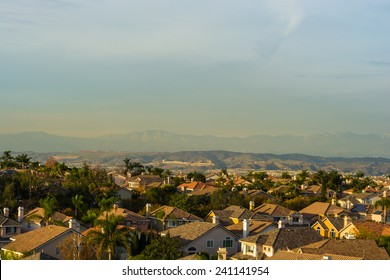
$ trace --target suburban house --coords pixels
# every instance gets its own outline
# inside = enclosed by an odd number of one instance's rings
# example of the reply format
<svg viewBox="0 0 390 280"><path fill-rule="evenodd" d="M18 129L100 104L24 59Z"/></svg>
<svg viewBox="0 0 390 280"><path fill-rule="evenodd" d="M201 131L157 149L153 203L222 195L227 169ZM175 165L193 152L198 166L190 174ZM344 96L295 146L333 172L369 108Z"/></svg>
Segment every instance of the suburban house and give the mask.
<svg viewBox="0 0 390 280"><path fill-rule="evenodd" d="M386 212L386 221L385 223L385 218L384 211L382 210L377 210L371 214L371 219L376 222L381 223L390 224L390 209L387 209Z"/></svg>
<svg viewBox="0 0 390 280"><path fill-rule="evenodd" d="M361 257L354 257L342 255L330 254L312 254L299 252L291 251L287 251L279 250L271 257L264 257L264 260L363 260L363 258Z"/></svg>
<svg viewBox="0 0 390 280"><path fill-rule="evenodd" d="M9 218L9 210L8 208L4 208L3 215L0 215L0 248L10 243L11 239L10 238L16 235L21 234L22 228L22 227L21 223Z"/></svg>
<svg viewBox="0 0 390 280"><path fill-rule="evenodd" d="M282 220L279 223L279 228L267 232L254 235L244 238L239 241L241 244L241 252L233 256L233 259L262 259L264 256L271 257L280 250L289 250L319 241L323 239L318 233L307 227L297 227L285 228L282 224Z"/></svg>
<svg viewBox="0 0 390 280"><path fill-rule="evenodd" d="M351 239L356 237L352 232L352 220L347 216L343 217L325 217L324 219L320 220L313 224L312 228L323 237L328 238L335 238L340 239L344 238Z"/></svg>
<svg viewBox="0 0 390 280"><path fill-rule="evenodd" d="M154 230L160 231L172 228L183 224L188 223L199 221L203 221L203 219L178 208L170 206L163 206L149 213L149 210L147 210L147 215L151 221L151 225Z"/></svg>
<svg viewBox="0 0 390 280"><path fill-rule="evenodd" d="M113 210L112 208L109 212L105 211L99 218L100 219L104 219L106 215L111 215L111 214L122 217L123 221L122 220L121 224L128 227L131 227L140 232L145 232L149 230L150 228L150 221L148 217L143 216L124 208L121 208L116 205L114 205Z"/></svg>
<svg viewBox="0 0 390 280"><path fill-rule="evenodd" d="M213 222L213 219L215 219L220 223L225 226L233 224L237 224L242 221L246 219L266 220L267 219L258 214L246 208L239 206L232 205L222 210L213 210L208 213L204 220L208 222Z"/></svg>
<svg viewBox="0 0 390 280"><path fill-rule="evenodd" d="M220 189L218 188L210 185L206 185L206 187L202 189L195 190L191 192L187 193L190 196L205 196L203 195L209 196L214 192Z"/></svg>
<svg viewBox="0 0 390 280"><path fill-rule="evenodd" d="M233 233L237 236L241 238L245 238L248 236L266 232L277 228L276 224L272 222L263 221L251 220L243 220L236 224L231 224L224 227Z"/></svg>
<svg viewBox="0 0 390 280"><path fill-rule="evenodd" d="M320 196L322 191L322 187L318 185L314 185L308 186L302 185L301 188L302 192L301 190L302 195L314 197L318 197ZM326 198L329 199L336 198L337 192L333 190L327 188L326 191Z"/></svg>
<svg viewBox="0 0 390 280"><path fill-rule="evenodd" d="M180 185L177 187L178 191L178 192L183 193L191 192L205 189L208 185L202 182L194 181L189 183L184 183Z"/></svg>
<svg viewBox="0 0 390 280"><path fill-rule="evenodd" d="M178 238L180 241L182 251L184 255L188 255L203 252L207 253L211 257L217 255L218 248L226 248L228 255L232 255L238 252L238 237L227 229L218 224L206 222L192 222L194 223L189 223L173 228L161 232L162 237L168 234L173 238Z"/></svg>
<svg viewBox="0 0 390 280"><path fill-rule="evenodd" d="M129 177L127 181L128 183L128 188L132 190L140 190L144 191L151 187L159 187L163 185L164 183L164 179L159 176L155 175L145 175L141 174L141 175Z"/></svg>
<svg viewBox="0 0 390 280"><path fill-rule="evenodd" d="M45 226L44 213L44 209L40 207L37 207L30 211L29 211L23 218L23 213L24 209L20 209L23 207L19 207L19 212L18 217L22 218L23 231L30 231ZM65 226L69 226L69 221L74 217L68 216L59 212L55 212L52 217L52 220L61 223Z"/></svg>
<svg viewBox="0 0 390 280"><path fill-rule="evenodd" d="M352 239L342 239L338 240L334 239L327 239L314 243L296 247L299 249L293 250L299 253L303 253L319 255L337 255L353 257L358 258L365 260L390 260L389 256L385 249L378 246L374 240Z"/></svg>
<svg viewBox="0 0 390 280"><path fill-rule="evenodd" d="M246 197L248 197L253 201L265 201L275 203L279 200L278 199L270 194L262 190L254 189L250 190L246 188L239 192Z"/></svg>
<svg viewBox="0 0 390 280"><path fill-rule="evenodd" d="M332 216L337 217L350 216L350 217L358 215L341 207L334 205L336 204L334 199L333 198L332 203L320 202L315 202L299 211L304 217L305 219L309 220L313 223L317 221L319 218L323 218Z"/></svg>
<svg viewBox="0 0 390 280"><path fill-rule="evenodd" d="M265 203L255 208L254 209L253 211L263 216L267 216L268 217L274 221L277 222L280 220L287 220L289 216L295 213L297 213L296 212L282 206L278 204Z"/></svg>
<svg viewBox="0 0 390 280"><path fill-rule="evenodd" d="M65 239L71 236L78 236L83 237L80 233L71 228L53 225L42 227L28 232L17 235L11 238L12 242L2 248L5 253L10 252L15 254L21 257L25 257L37 253L44 253L52 258L59 259L63 259L62 254L60 249L61 243L65 241Z"/></svg>

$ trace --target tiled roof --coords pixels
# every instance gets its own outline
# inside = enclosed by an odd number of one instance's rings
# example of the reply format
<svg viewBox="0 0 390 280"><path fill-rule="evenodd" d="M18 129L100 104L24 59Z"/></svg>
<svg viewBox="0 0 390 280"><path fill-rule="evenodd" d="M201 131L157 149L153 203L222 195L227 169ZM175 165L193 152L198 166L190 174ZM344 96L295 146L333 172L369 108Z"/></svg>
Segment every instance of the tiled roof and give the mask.
<svg viewBox="0 0 390 280"><path fill-rule="evenodd" d="M322 215L336 215L346 211L348 212L348 211L340 207L324 202L315 202L313 203L299 211L299 212L303 214Z"/></svg>
<svg viewBox="0 0 390 280"><path fill-rule="evenodd" d="M304 227L296 228L280 228L270 231L263 233L258 234L241 240L242 242L255 243L259 245L263 245L272 246L276 252L278 249L291 249L295 248L322 240L322 237L315 231L310 228Z"/></svg>
<svg viewBox="0 0 390 280"><path fill-rule="evenodd" d="M0 226L21 226L21 223L18 222L2 215L0 215Z"/></svg>
<svg viewBox="0 0 390 280"><path fill-rule="evenodd" d="M38 208L35 208L26 214L24 218L27 220L34 221L32 222L40 223L43 221L44 213L44 209L40 207L36 207ZM55 212L52 217L53 220L63 222L61 223L65 223L69 221L69 220L73 218L70 216L68 216L59 212Z"/></svg>
<svg viewBox="0 0 390 280"><path fill-rule="evenodd" d="M278 204L272 204L266 203L264 204L263 204L254 209L254 212L261 214L267 214L273 217L286 217L296 212L289 209Z"/></svg>
<svg viewBox="0 0 390 280"><path fill-rule="evenodd" d="M186 187L188 191L189 190L193 191L197 190L201 190L203 189L207 186L206 184L202 182L194 181L195 182L188 183L184 183L178 186L179 189L183 189L181 188Z"/></svg>
<svg viewBox="0 0 390 280"><path fill-rule="evenodd" d="M330 257L331 260L363 260L361 259L363 258L340 255L330 254L318 254L320 255L315 254L301 253L291 251L287 251L279 250L271 257L266 257L263 259L268 260L322 260L327 257Z"/></svg>
<svg viewBox="0 0 390 280"><path fill-rule="evenodd" d="M220 188L218 188L211 186L206 186L205 188L201 189L195 190L189 193L190 196L196 196L207 195L211 194L219 189Z"/></svg>
<svg viewBox="0 0 390 280"><path fill-rule="evenodd" d="M273 226L273 224L272 222L268 222L251 220L250 222L249 229L249 235L252 235L260 233L266 229L271 226ZM242 235L243 231L243 223L241 222L237 224L228 225L225 228L237 235Z"/></svg>
<svg viewBox="0 0 390 280"><path fill-rule="evenodd" d="M195 222L191 223L187 223L174 228L169 229L162 232L162 236L169 233L170 237L175 238L179 238L182 245L185 246L196 239L202 236L208 232L216 228L219 228L224 229L220 225L206 222Z"/></svg>
<svg viewBox="0 0 390 280"><path fill-rule="evenodd" d="M148 218L144 216L138 214L127 209L123 208L118 208L115 210L116 209L111 209L108 213L109 215L112 214L123 217L125 219L128 217L130 217L134 219L139 221L143 221L148 220ZM99 217L100 219L105 218L106 214L106 211Z"/></svg>
<svg viewBox="0 0 390 280"><path fill-rule="evenodd" d="M389 256L384 248L379 248L374 240L350 239L343 239L339 240L333 239L329 239L301 247L300 251L304 253L315 254L326 254L324 255L332 254L348 256L354 257L361 258L365 260L390 260Z"/></svg>
<svg viewBox="0 0 390 280"><path fill-rule="evenodd" d="M226 211L234 211L230 214L230 218L234 218L242 220L245 219L250 219L254 214L255 213L243 207L239 206L232 205L224 209Z"/></svg>
<svg viewBox="0 0 390 280"><path fill-rule="evenodd" d="M382 233L384 232L386 233L386 229L389 230L389 236L390 234L390 226L386 226L381 223L379 223L372 221L361 221L357 220L352 222L355 227L356 227L358 231L362 231L374 233L377 238L381 236L382 235L387 235Z"/></svg>
<svg viewBox="0 0 390 280"><path fill-rule="evenodd" d="M73 231L66 227L51 225L48 226L42 227L35 230L30 231L26 233L20 234L13 237L12 238L13 241L2 248L14 252L24 253L32 251L51 240L68 231Z"/></svg>
<svg viewBox="0 0 390 280"><path fill-rule="evenodd" d="M198 217L197 216L175 207L169 206L163 206L151 212L151 216L155 217L159 215L159 213L163 213L163 215L160 219L178 219L197 220L202 221L202 219Z"/></svg>

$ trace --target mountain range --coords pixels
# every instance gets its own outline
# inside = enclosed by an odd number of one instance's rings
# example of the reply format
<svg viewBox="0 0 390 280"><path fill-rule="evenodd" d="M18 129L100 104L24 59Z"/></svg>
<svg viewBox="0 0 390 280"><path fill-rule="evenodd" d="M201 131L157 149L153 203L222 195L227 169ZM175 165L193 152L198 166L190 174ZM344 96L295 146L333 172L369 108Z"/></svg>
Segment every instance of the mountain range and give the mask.
<svg viewBox="0 0 390 280"><path fill-rule="evenodd" d="M329 134L315 134L307 136L279 135L281 136L257 135L245 137L223 137L208 135L190 135L178 134L165 131L144 131L125 134L114 134L97 137L91 137L87 138L58 136L42 132L24 132L12 134L0 134L0 151L10 150L16 152L25 152L29 151L40 152L73 152L85 150L92 151L119 151L142 152L168 152L191 151L211 151L220 150L245 153L302 154L331 157L381 157L390 158L390 136L374 134L360 135L348 132Z"/></svg>

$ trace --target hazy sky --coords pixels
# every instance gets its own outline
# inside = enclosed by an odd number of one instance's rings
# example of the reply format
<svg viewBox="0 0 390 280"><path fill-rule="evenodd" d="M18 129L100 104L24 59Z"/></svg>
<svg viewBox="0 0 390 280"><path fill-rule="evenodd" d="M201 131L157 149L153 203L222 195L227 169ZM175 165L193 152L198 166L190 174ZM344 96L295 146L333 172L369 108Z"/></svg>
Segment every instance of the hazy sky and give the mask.
<svg viewBox="0 0 390 280"><path fill-rule="evenodd" d="M271 0L170 0L0 0L0 134L31 130L71 136L91 136L145 130L160 129L178 133L241 136L256 134L304 134L347 131L361 134L372 133L389 134L390 127L390 1L330 0L325 1Z"/></svg>

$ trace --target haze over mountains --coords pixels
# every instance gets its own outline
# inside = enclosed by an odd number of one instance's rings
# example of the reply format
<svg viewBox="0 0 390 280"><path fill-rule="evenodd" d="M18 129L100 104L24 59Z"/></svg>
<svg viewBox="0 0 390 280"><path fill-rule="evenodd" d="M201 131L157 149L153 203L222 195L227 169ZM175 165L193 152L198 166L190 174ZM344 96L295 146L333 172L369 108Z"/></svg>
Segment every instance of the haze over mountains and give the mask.
<svg viewBox="0 0 390 280"><path fill-rule="evenodd" d="M40 152L72 152L84 150L97 151L120 151L143 152L168 152L191 151L204 151L221 150L246 153L303 154L330 157L383 157L390 158L390 136L373 134L359 135L347 132L331 134L315 134L307 136L280 135L280 136L257 135L245 137L220 137L209 135L190 135L178 134L165 131L144 131L125 134L115 134L98 137L87 138L58 136L42 132L24 132L13 134L0 134L0 151L9 150L16 152L25 152L29 151Z"/></svg>

